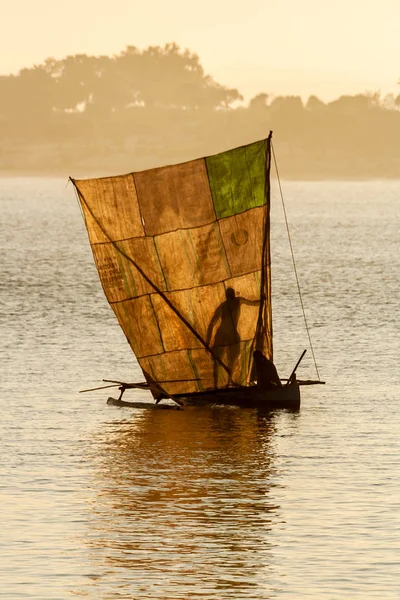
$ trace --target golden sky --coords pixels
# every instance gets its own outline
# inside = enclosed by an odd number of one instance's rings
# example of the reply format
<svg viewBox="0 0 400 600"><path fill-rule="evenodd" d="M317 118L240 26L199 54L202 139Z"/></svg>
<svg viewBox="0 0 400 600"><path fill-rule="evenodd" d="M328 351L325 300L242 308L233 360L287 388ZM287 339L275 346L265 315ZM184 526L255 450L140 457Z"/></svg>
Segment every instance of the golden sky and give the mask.
<svg viewBox="0 0 400 600"><path fill-rule="evenodd" d="M134 45L141 49L151 45L162 45L172 41L198 54L205 71L221 83L238 88L248 99L258 93L316 95L327 101L340 95L376 91L400 93L397 83L400 77L400 0L304 0L203 0L196 2L189 0L62 0L0 0L0 74L16 73L20 68L42 62L46 57L62 58L70 53L117 54L128 45Z"/></svg>

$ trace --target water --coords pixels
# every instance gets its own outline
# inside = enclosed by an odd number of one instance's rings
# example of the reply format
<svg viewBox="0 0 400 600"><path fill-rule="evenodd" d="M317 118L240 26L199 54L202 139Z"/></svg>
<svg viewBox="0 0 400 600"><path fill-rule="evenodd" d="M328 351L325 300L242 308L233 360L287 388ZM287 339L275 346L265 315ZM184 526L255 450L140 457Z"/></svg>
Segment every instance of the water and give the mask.
<svg viewBox="0 0 400 600"><path fill-rule="evenodd" d="M78 390L99 385L103 378L137 379L141 375L101 290L73 189L62 180L33 179L1 179L1 326L2 402L0 472L1 523L0 544L0 598L62 599L67 598L111 599L283 599L399 598L400 466L398 278L400 270L399 223L400 182L337 183L284 183L284 192L305 307L323 386L302 388L302 409L297 415L284 412L262 415L249 409L188 409L182 412L121 409L105 405L109 390L79 395ZM290 262L283 218L276 192L273 215L275 361L282 376L287 376L307 342ZM299 371L299 377L316 377L309 350Z"/></svg>

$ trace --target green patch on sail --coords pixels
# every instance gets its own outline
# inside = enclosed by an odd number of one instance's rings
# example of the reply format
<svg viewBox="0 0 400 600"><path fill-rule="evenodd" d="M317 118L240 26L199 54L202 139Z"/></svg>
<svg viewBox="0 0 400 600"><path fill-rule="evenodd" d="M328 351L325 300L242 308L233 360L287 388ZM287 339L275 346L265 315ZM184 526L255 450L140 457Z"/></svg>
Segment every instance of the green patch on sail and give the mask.
<svg viewBox="0 0 400 600"><path fill-rule="evenodd" d="M252 208L264 205L266 201L265 190L266 168L266 155L265 140L257 142L206 158L209 182L217 218L223 218L240 213Z"/></svg>

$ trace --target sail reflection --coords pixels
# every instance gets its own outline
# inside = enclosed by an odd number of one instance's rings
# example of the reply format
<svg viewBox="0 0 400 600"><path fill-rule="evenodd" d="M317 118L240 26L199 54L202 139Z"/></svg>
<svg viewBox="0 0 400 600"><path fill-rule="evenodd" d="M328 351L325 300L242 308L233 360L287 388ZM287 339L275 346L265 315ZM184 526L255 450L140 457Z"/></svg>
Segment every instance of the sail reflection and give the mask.
<svg viewBox="0 0 400 600"><path fill-rule="evenodd" d="M134 414L131 422L111 423L107 431L98 432L95 444L98 463L95 484L98 490L88 542L94 555L103 557L107 578L102 577L96 585L105 585L107 580L119 581L115 596L165 598L247 598L251 597L264 598L274 597L264 586L268 583L271 545L268 534L279 518L279 509L269 498L274 479L274 457L272 445L274 430L274 417L260 416L256 412L210 408L202 410L196 409L179 412L149 411Z"/></svg>

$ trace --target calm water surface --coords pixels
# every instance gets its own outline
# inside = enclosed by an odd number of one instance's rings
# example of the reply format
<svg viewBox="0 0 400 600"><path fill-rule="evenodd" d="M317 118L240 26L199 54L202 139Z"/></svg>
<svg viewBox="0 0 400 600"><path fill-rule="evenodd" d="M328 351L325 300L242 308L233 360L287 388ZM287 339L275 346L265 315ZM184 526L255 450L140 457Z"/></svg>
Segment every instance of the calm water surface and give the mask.
<svg viewBox="0 0 400 600"><path fill-rule="evenodd" d="M108 390L82 395L78 390L101 385L102 378L142 379L124 337L103 296L72 187L57 179L4 179L0 181L1 225L1 329L2 401L0 471L1 526L0 539L0 598L71 599L265 599L294 598L327 599L360 598L398 599L400 595L400 473L399 362L400 182L337 183L285 183L284 191L303 296L321 377L328 385L302 388L302 409L297 415L284 412L262 415L256 411L218 408L152 412L106 406ZM275 361L282 376L287 376L307 342L296 290L281 209L276 201L273 210L274 307ZM310 351L299 370L299 377L316 377Z"/></svg>

